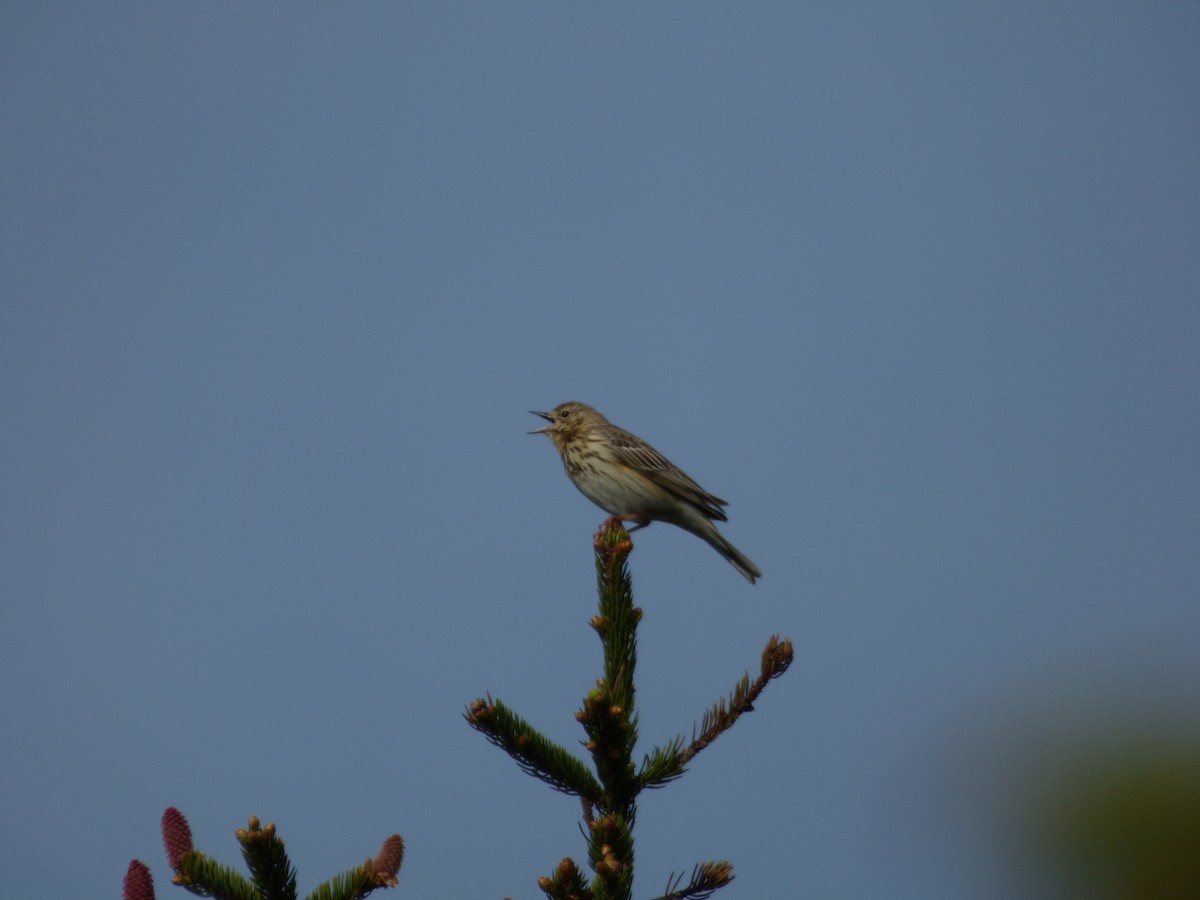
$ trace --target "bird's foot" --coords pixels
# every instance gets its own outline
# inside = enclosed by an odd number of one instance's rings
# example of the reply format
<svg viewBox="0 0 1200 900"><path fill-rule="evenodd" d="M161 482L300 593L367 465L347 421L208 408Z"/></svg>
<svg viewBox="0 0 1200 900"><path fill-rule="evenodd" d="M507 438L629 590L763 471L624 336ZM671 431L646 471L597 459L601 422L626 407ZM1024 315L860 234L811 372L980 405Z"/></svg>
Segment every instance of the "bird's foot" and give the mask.
<svg viewBox="0 0 1200 900"><path fill-rule="evenodd" d="M652 519L636 514L612 515L601 524L601 532L616 530L622 530L631 533L650 524ZM630 522L636 523L631 526L626 525Z"/></svg>
<svg viewBox="0 0 1200 900"><path fill-rule="evenodd" d="M620 516L609 516L601 525L601 531L604 532L618 530L624 530L623 518Z"/></svg>

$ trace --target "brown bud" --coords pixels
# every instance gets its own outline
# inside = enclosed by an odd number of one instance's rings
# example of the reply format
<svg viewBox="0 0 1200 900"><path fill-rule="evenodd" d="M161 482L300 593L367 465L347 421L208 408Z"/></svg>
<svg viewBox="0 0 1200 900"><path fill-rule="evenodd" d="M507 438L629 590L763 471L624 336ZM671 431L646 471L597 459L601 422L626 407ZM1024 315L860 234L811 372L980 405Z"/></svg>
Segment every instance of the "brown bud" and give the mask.
<svg viewBox="0 0 1200 900"><path fill-rule="evenodd" d="M385 841L379 854L365 863L364 868L369 872L375 875L377 887L395 887L398 883L397 875L403 861L404 849L404 844L401 836L394 834Z"/></svg>
<svg viewBox="0 0 1200 900"><path fill-rule="evenodd" d="M477 721L481 721L495 713L495 707L480 697L470 703L468 709L468 717L473 720Z"/></svg>

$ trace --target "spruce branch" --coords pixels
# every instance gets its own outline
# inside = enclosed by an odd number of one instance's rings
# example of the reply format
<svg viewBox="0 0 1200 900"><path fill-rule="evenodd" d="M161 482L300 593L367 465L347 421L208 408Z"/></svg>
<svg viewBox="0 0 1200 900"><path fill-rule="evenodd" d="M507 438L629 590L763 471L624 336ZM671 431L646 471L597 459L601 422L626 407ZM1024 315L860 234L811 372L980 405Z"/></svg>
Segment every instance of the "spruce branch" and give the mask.
<svg viewBox="0 0 1200 900"><path fill-rule="evenodd" d="M552 876L542 876L537 879L538 887L552 900L594 900L593 891L588 887L583 875L574 861L565 857L557 866Z"/></svg>
<svg viewBox="0 0 1200 900"><path fill-rule="evenodd" d="M636 724L628 708L617 702L607 693L605 683L601 680L585 699L583 707L576 715L589 737L585 745L591 755L601 782L604 786L599 805L603 810L617 812L631 818L635 799L640 787L635 776L631 759L636 733Z"/></svg>
<svg viewBox="0 0 1200 900"><path fill-rule="evenodd" d="M637 662L636 631L643 612L633 604L632 580L626 562L634 546L620 520L613 518L606 521L594 536L600 614L590 621L601 641L604 664L604 675L585 699L583 707L576 715L588 735L587 747L605 790L604 811L616 813L632 823L636 811L635 800L640 788L631 758L638 738L637 718L634 709L635 693L634 678Z"/></svg>
<svg viewBox="0 0 1200 900"><path fill-rule="evenodd" d="M469 725L481 733L492 743L510 755L525 772L542 780L558 791L600 802L603 792L594 775L573 755L538 732L527 722L498 700L493 700L489 694L486 699L477 699L468 706L464 716Z"/></svg>
<svg viewBox="0 0 1200 900"><path fill-rule="evenodd" d="M692 758L733 725L742 714L753 711L753 704L769 682L785 672L793 660L793 649L791 641L772 635L763 652L759 676L751 683L748 672L743 676L727 700L723 697L703 716L698 735L694 726L692 742L678 756L680 768L685 766Z"/></svg>
<svg viewBox="0 0 1200 900"><path fill-rule="evenodd" d="M732 864L723 860L698 864L694 868L688 884L680 889L682 874L677 876L673 875L668 879L667 892L653 900L704 900L712 895L716 890L729 884L734 878Z"/></svg>
<svg viewBox="0 0 1200 900"><path fill-rule="evenodd" d="M628 900L632 893L634 851L631 820L617 814L611 813L589 824L589 861L596 876L592 886L597 900Z"/></svg>
<svg viewBox="0 0 1200 900"><path fill-rule="evenodd" d="M618 519L609 519L594 536L599 603L599 616L592 618L592 625L600 637L604 654L605 684L614 701L629 710L634 708L634 674L637 660L636 629L642 618L642 610L633 605L632 581L627 565L627 559L634 545Z"/></svg>
<svg viewBox="0 0 1200 900"><path fill-rule="evenodd" d="M792 643L773 634L764 649L758 678L752 683L747 672L737 684L728 699L722 698L705 714L698 729L694 725L691 742L685 747L683 738L679 737L645 757L637 778L641 788L658 788L680 777L691 759L731 726L744 713L753 711L753 704L769 681L783 674L793 661Z"/></svg>
<svg viewBox="0 0 1200 900"><path fill-rule="evenodd" d="M644 756L642 766L636 777L642 789L659 788L677 779L684 773L685 769L681 760L684 741L683 736L678 736L664 746L655 748L651 754Z"/></svg>
<svg viewBox="0 0 1200 900"><path fill-rule="evenodd" d="M260 900L261 896L252 883L241 874L198 851L192 851L181 858L171 882L201 897L212 897L218 900Z"/></svg>
<svg viewBox="0 0 1200 900"><path fill-rule="evenodd" d="M404 846L402 838L398 835L392 835L385 841L379 854L367 860L360 866L342 873L319 886L307 895L306 900L362 900L377 888L398 886L397 875L403 860Z"/></svg>
<svg viewBox="0 0 1200 900"><path fill-rule="evenodd" d="M595 875L589 885L573 859L563 859L551 875L538 878L539 888L552 900L631 900L634 869L633 827L637 795L646 788L659 787L679 777L690 759L749 710L768 682L783 673L792 661L792 644L773 635L764 652L760 675L752 683L747 673L726 701L723 697L704 717L690 744L681 736L645 755L639 771L632 760L638 736L634 681L637 659L636 633L643 612L633 604L632 582L626 562L634 546L620 519L608 519L593 538L600 610L590 621L602 644L603 672L575 715L587 734L586 748L592 756L595 776L577 759L536 732L527 722L489 695L470 704L464 716L469 724L506 752L527 772L561 791L579 796L590 865ZM682 874L668 879L667 892L657 900L704 900L733 879L733 868L727 861L697 864L685 885Z"/></svg>
<svg viewBox="0 0 1200 900"><path fill-rule="evenodd" d="M172 881L196 895L224 900L296 900L296 873L287 856L283 841L277 837L274 824L261 825L257 818L250 817L247 829L238 829L236 835L252 877L248 878L220 864L193 848L190 827L182 814L172 806L163 815L163 835L169 863L175 871ZM378 855L324 883L308 895L307 900L362 900L376 889L396 886L398 873L403 860L404 844L400 835L392 835L384 843ZM126 878L125 900L155 900L148 869L135 859Z"/></svg>
<svg viewBox="0 0 1200 900"><path fill-rule="evenodd" d="M283 841L277 837L274 823L269 823L263 828L258 819L252 816L249 820L247 829L237 829L236 836L242 847L243 857L255 883L265 900L297 900L296 873L287 856Z"/></svg>
<svg viewBox="0 0 1200 900"><path fill-rule="evenodd" d="M374 874L362 868L356 868L342 873L319 886L307 896L306 900L359 900L368 896L379 885Z"/></svg>

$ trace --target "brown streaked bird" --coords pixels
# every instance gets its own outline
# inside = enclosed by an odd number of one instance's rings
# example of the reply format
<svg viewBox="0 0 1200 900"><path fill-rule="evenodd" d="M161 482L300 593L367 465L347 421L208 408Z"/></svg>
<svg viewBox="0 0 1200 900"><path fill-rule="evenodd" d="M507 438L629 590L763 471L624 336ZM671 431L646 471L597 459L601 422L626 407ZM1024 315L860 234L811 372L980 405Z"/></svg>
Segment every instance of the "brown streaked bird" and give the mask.
<svg viewBox="0 0 1200 900"><path fill-rule="evenodd" d="M566 402L548 412L530 411L551 423L529 434L547 434L560 454L566 473L575 486L599 507L617 518L636 523L630 532L657 520L671 523L703 539L752 583L762 574L758 567L724 538L712 521L728 521L723 508L728 502L710 494L646 442L611 423L595 409L578 402Z"/></svg>

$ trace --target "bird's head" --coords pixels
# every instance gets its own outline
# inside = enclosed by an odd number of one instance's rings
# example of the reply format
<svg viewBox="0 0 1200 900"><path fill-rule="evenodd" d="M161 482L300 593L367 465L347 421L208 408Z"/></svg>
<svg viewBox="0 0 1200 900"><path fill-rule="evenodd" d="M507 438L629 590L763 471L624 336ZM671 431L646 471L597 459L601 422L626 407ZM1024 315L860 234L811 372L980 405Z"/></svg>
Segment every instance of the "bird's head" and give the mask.
<svg viewBox="0 0 1200 900"><path fill-rule="evenodd" d="M550 424L527 433L531 434L546 434L560 450L564 444L585 429L605 421L601 415L589 406L578 402L567 402L559 405L549 412L531 411L531 413L544 419Z"/></svg>

